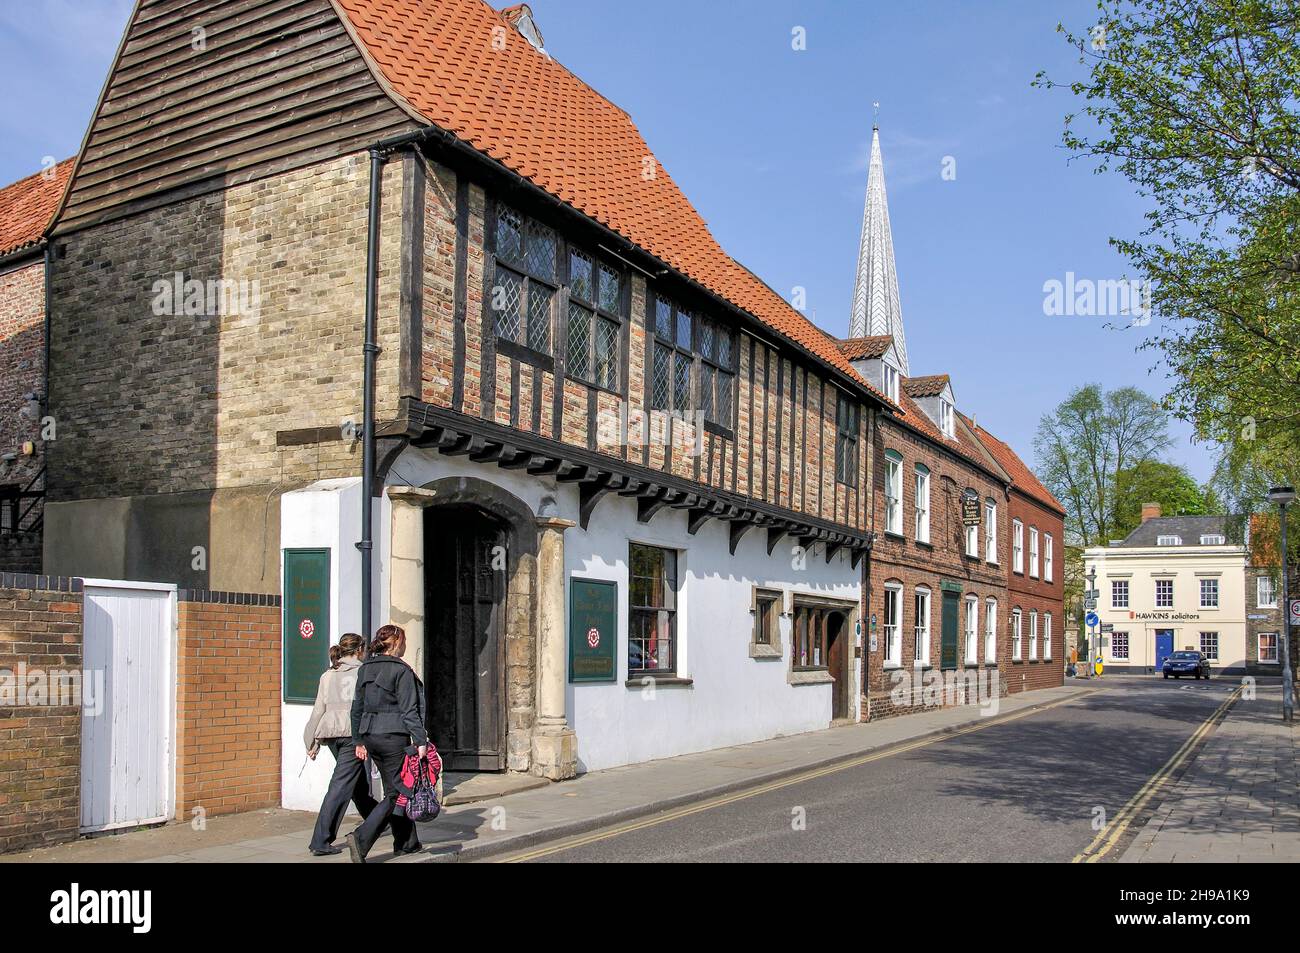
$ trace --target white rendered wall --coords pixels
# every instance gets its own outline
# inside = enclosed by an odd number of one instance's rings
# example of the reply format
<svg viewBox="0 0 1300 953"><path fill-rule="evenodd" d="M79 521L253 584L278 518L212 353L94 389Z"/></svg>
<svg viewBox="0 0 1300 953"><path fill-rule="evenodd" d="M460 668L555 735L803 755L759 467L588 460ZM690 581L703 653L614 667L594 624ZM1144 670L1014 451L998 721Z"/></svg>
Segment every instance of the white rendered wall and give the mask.
<svg viewBox="0 0 1300 953"><path fill-rule="evenodd" d="M734 557L728 551L728 524L713 519L692 537L686 530L686 512L664 508L648 523L637 522L635 500L611 494L600 500L587 531L576 525L564 533L566 576L614 580L619 584L617 682L568 684L566 706L569 722L578 736L579 771L589 771L825 728L831 721L832 685L789 685L791 619L781 617L782 658L750 659L753 586L786 590L786 611L793 592L856 602L860 595L860 569L853 569L848 553L837 554L828 565L820 543L798 569L791 549L796 541L786 536L771 557L767 554L765 529L754 528L744 536ZM654 691L627 687L628 551L629 540L679 550L678 674L695 680L693 686L656 686ZM554 498L556 515L578 521L578 495L575 486L413 448L405 451L392 469L389 481L421 486L446 477L467 476L487 480L515 495L536 512L544 499ZM857 718L859 664L849 657L848 716ZM848 627L841 638L854 638Z"/></svg>

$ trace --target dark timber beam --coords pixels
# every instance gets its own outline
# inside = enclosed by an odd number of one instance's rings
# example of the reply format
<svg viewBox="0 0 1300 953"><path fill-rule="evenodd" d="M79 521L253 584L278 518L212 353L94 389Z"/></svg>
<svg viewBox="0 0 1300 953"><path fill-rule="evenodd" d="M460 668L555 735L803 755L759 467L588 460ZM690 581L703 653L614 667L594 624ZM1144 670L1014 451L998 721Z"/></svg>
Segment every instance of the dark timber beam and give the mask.
<svg viewBox="0 0 1300 953"><path fill-rule="evenodd" d="M580 489L580 523L583 529L587 529L590 517L597 504L612 488L613 475L608 473L598 475L595 479L581 484Z"/></svg>
<svg viewBox="0 0 1300 953"><path fill-rule="evenodd" d="M439 446L439 451L445 455L455 456L469 454L482 449L485 443L484 439L468 434L455 434L448 431Z"/></svg>
<svg viewBox="0 0 1300 953"><path fill-rule="evenodd" d="M857 547L852 550L852 554L851 565L853 569L857 569L863 557L870 552L870 547Z"/></svg>
<svg viewBox="0 0 1300 953"><path fill-rule="evenodd" d="M556 474L556 478L558 482L566 483L577 482L581 481L587 477L590 469L584 465L571 463L566 461L562 461Z"/></svg>
<svg viewBox="0 0 1300 953"><path fill-rule="evenodd" d="M648 523L656 513L670 502L669 494L673 492L661 487L655 496L649 497L643 497L638 500L638 522Z"/></svg>
<svg viewBox="0 0 1300 953"><path fill-rule="evenodd" d="M694 507L690 510L688 520L688 534L695 535L702 526L715 515L709 506Z"/></svg>
<svg viewBox="0 0 1300 953"><path fill-rule="evenodd" d="M516 470L531 466L534 462L545 458L540 458L528 451L518 451L507 457L504 453L498 464L501 468L509 470Z"/></svg>
<svg viewBox="0 0 1300 953"><path fill-rule="evenodd" d="M753 521L735 520L730 523L729 534L729 548L731 555L734 555L739 544L744 535L756 525Z"/></svg>
<svg viewBox="0 0 1300 953"><path fill-rule="evenodd" d="M501 458L502 454L506 451L508 445L490 442L481 448L473 450L469 455L469 459L475 462L493 462ZM514 448L510 448L512 453Z"/></svg>
<svg viewBox="0 0 1300 953"><path fill-rule="evenodd" d="M776 547L786 533L786 527L782 526L773 526L768 528L767 549L769 556L773 554Z"/></svg>
<svg viewBox="0 0 1300 953"><path fill-rule="evenodd" d="M844 548L846 544L842 537L837 541L828 543L825 554L826 562L829 564L834 556Z"/></svg>
<svg viewBox="0 0 1300 953"><path fill-rule="evenodd" d="M556 473L561 464L561 459L534 455L531 462L526 466L526 471L531 475L550 475Z"/></svg>

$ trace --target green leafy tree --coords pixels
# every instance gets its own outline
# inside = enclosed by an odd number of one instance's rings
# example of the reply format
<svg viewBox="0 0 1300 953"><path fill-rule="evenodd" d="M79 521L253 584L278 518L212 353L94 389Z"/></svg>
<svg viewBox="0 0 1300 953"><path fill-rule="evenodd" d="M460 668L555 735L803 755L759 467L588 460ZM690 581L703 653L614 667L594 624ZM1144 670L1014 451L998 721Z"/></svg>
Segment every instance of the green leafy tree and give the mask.
<svg viewBox="0 0 1300 953"><path fill-rule="evenodd" d="M1095 159L1097 172L1118 171L1149 204L1145 228L1138 235L1112 238L1112 242L1151 284L1151 303L1163 328L1151 341L1180 382L1166 399L1166 407L1193 424L1198 437L1225 446L1224 478L1234 491L1227 496L1249 510L1260 505L1252 474L1264 474L1267 482L1294 482L1300 470L1300 198L1300 3L1288 0L1100 0L1097 21L1078 33L1059 28L1078 51L1083 76L1061 84L1040 73L1035 85L1068 88L1079 108L1066 116L1064 144L1078 155Z"/></svg>
<svg viewBox="0 0 1300 953"><path fill-rule="evenodd" d="M1116 537L1117 475L1157 458L1169 447L1168 416L1150 396L1131 386L1104 392L1100 385L1090 384L1076 389L1052 412L1041 417L1034 443L1038 476L1066 508L1066 540L1077 545L1095 545Z"/></svg>
<svg viewBox="0 0 1300 953"><path fill-rule="evenodd" d="M1184 468L1175 464L1157 460L1144 460L1136 465L1118 472L1116 478L1114 525L1115 539L1124 537L1141 523L1141 509L1146 502L1160 504L1162 516L1206 515L1217 512L1218 502L1216 493L1209 487L1202 488Z"/></svg>

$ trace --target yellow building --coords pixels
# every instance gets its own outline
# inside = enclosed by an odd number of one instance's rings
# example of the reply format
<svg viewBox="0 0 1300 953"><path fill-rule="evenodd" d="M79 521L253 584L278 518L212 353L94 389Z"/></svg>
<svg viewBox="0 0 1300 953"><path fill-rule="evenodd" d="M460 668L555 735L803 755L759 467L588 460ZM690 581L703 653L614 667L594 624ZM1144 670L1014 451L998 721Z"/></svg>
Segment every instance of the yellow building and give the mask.
<svg viewBox="0 0 1300 953"><path fill-rule="evenodd" d="M1214 672L1245 672L1248 663L1245 591L1246 547L1229 543L1224 516L1161 517L1159 505L1149 504L1143 507L1143 523L1123 540L1084 550L1085 578L1095 572L1099 625L1111 624L1114 630L1102 635L1102 654L1107 670L1146 673L1158 672L1166 656L1177 650L1198 650L1206 654Z"/></svg>

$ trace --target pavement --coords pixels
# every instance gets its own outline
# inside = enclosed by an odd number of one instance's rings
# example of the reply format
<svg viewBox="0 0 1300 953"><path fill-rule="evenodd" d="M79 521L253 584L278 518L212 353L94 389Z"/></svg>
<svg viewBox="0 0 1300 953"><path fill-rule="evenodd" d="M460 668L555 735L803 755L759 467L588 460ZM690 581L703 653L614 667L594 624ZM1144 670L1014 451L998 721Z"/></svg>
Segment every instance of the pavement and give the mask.
<svg viewBox="0 0 1300 953"><path fill-rule="evenodd" d="M855 724L586 774L574 780L471 803L448 806L434 823L419 827L425 853L393 859L383 838L370 861L401 863L483 859L590 832L862 758L927 739L955 736L1017 718L1033 721L1032 713L1047 706L1066 705L1094 694L1087 683L1070 679L1065 686L1001 698L997 713L990 718L977 706L954 707L864 724ZM347 855L313 858L305 850L315 818L311 813L270 809L207 819L201 830L184 821L149 829L83 839L66 844L3 856L0 862L94 863L99 862L276 862L347 863Z"/></svg>
<svg viewBox="0 0 1300 953"><path fill-rule="evenodd" d="M1173 785L1121 858L1123 863L1240 862L1300 862L1300 749L1297 742L1299 728L1281 722L1281 686L1259 686L1254 699L1244 698L1234 705L1182 777Z"/></svg>

